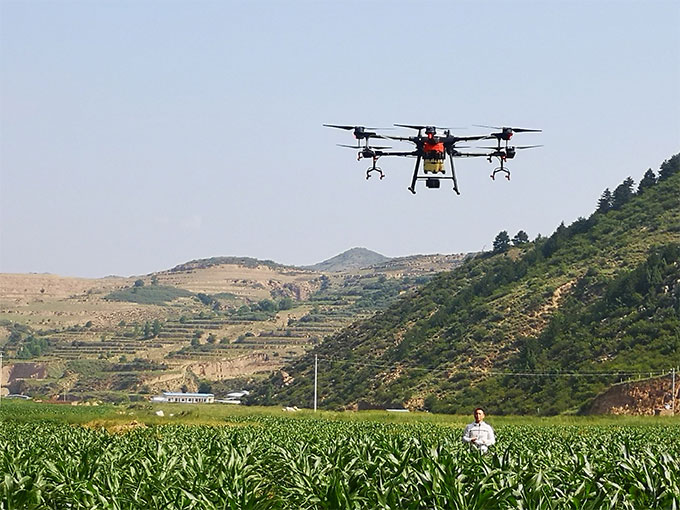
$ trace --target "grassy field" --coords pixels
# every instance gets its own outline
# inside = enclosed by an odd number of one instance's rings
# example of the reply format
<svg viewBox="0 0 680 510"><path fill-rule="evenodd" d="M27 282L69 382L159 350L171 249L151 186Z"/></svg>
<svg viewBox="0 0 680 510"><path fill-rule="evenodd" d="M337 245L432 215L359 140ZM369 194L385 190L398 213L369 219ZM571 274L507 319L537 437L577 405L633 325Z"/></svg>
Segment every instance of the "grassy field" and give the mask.
<svg viewBox="0 0 680 510"><path fill-rule="evenodd" d="M680 420L671 418L555 418L488 417L497 430L498 443L489 455L481 456L460 442L461 429L470 417L421 414L300 412L286 413L279 409L200 405L73 406L3 401L0 412L0 509L87 508L117 509L150 508L176 509L393 508L516 509L678 508L680 497Z"/></svg>

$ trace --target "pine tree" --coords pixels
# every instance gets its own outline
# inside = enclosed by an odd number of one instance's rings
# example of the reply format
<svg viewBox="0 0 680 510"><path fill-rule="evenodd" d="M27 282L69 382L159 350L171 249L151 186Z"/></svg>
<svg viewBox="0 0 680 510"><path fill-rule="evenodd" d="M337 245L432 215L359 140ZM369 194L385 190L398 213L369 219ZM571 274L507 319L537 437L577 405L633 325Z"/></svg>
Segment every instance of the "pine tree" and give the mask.
<svg viewBox="0 0 680 510"><path fill-rule="evenodd" d="M510 245L510 239L509 234L505 231L501 231L496 237L493 243L493 253L502 253L507 251Z"/></svg>
<svg viewBox="0 0 680 510"><path fill-rule="evenodd" d="M634 185L634 180L630 177L628 177L616 188L612 194L612 209L619 209L633 197L634 193L633 189Z"/></svg>
<svg viewBox="0 0 680 510"><path fill-rule="evenodd" d="M526 243L530 240L526 232L520 229L514 237L513 236L512 242L514 246L518 246Z"/></svg>
<svg viewBox="0 0 680 510"><path fill-rule="evenodd" d="M660 167L659 176L659 181L665 180L672 175L680 172L680 153L671 157L670 159L663 162Z"/></svg>
<svg viewBox="0 0 680 510"><path fill-rule="evenodd" d="M653 186L657 183L657 179L655 174L651 168L647 170L639 184L638 189L638 193L642 193L644 190L649 188Z"/></svg>
<svg viewBox="0 0 680 510"><path fill-rule="evenodd" d="M607 187L602 194L598 202L597 212L604 213L608 212L612 207L612 195L609 189Z"/></svg>

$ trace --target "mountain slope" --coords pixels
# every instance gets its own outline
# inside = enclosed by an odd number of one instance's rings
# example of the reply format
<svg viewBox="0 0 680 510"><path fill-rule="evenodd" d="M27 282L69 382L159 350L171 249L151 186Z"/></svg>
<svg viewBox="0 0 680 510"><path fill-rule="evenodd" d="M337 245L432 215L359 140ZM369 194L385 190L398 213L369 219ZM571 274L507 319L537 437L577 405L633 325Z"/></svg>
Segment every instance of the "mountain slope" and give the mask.
<svg viewBox="0 0 680 510"><path fill-rule="evenodd" d="M353 248L324 261L314 265L306 267L306 269L325 272L338 272L359 269L386 262L391 259L365 248Z"/></svg>
<svg viewBox="0 0 680 510"><path fill-rule="evenodd" d="M115 399L156 390L179 390L183 385L195 389L201 381L224 381L226 391L242 388L253 377L261 379L352 322L386 308L403 293L422 285L440 270L455 268L466 255L423 255L387 260L383 265L342 272L318 272L245 257L216 257L187 262L171 269L138 277L89 280L45 275L0 275L0 351L4 356L2 391L23 391L34 396L54 397L56 386L68 387L70 398L96 398ZM12 370L23 364L26 369Z"/></svg>
<svg viewBox="0 0 680 510"><path fill-rule="evenodd" d="M553 235L497 254L484 254L468 261L457 270L439 275L429 284L370 319L352 325L285 370L289 377L273 391L260 394L260 402L293 402L304 405L311 400L313 355L320 356L319 381L320 405L328 407L406 405L412 408L466 413L472 405L489 405L496 412L558 412L577 407L621 379L613 376L583 377L538 374L570 372L586 373L655 371L680 364L680 284L680 174L676 172L638 194L618 192L619 201L568 226L561 225ZM670 160L677 167L677 155Z"/></svg>

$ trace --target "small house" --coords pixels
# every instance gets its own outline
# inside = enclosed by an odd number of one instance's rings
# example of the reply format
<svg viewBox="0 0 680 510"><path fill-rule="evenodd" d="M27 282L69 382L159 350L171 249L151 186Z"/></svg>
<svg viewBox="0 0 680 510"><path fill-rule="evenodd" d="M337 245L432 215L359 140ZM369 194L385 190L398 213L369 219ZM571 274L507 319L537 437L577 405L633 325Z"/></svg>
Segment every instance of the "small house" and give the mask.
<svg viewBox="0 0 680 510"><path fill-rule="evenodd" d="M163 392L162 396L156 396L152 398L152 402L167 403L214 403L214 394L210 393L193 393L171 392Z"/></svg>

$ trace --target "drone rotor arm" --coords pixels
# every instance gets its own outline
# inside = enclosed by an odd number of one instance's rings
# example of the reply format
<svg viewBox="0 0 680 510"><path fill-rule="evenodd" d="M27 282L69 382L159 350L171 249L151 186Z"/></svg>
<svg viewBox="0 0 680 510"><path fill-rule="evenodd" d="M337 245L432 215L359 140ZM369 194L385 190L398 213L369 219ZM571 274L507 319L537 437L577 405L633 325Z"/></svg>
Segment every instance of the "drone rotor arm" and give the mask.
<svg viewBox="0 0 680 510"><path fill-rule="evenodd" d="M420 155L418 151L412 151L408 152L387 152L382 154L382 155L387 156L394 156L403 157L416 156Z"/></svg>

